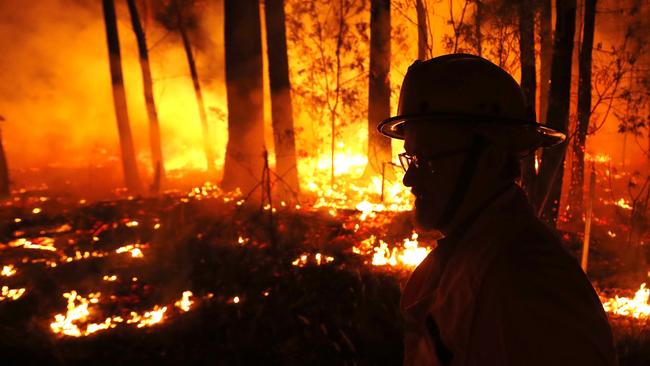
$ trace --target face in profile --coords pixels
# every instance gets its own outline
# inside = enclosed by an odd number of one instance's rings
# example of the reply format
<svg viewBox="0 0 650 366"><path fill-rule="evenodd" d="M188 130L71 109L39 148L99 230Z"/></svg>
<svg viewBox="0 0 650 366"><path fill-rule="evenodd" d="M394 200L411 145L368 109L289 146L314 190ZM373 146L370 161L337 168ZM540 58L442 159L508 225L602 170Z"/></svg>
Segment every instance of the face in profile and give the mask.
<svg viewBox="0 0 650 366"><path fill-rule="evenodd" d="M432 126L432 123L420 122L405 126L405 139L404 146L406 155L415 156L418 165L411 163L404 176L403 183L406 187L410 187L415 199L415 225L422 230L444 230L444 224L451 219L444 216L448 203L456 185L461 166L471 143L471 135L459 128L448 126Z"/></svg>

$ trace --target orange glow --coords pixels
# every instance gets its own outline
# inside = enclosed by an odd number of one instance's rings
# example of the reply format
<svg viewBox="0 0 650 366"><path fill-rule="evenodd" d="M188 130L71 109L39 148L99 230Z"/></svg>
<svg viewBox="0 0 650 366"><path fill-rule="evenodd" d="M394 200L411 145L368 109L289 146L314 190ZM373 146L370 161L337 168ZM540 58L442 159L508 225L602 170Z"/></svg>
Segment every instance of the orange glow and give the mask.
<svg viewBox="0 0 650 366"><path fill-rule="evenodd" d="M633 298L615 296L615 298L603 299L603 304L605 311L611 314L619 316L630 317L638 319L646 319L650 317L650 305L649 301L650 295L650 289L646 288L646 283L643 283L636 292Z"/></svg>

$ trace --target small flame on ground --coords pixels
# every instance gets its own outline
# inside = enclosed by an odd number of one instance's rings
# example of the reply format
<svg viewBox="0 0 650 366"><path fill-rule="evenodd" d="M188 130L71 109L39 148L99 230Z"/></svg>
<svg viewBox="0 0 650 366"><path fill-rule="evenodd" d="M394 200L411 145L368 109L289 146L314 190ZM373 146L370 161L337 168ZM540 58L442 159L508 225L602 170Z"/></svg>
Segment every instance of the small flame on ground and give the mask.
<svg viewBox="0 0 650 366"><path fill-rule="evenodd" d="M650 297L650 289L646 288L646 283L643 283L636 292L633 298L615 296L614 298L605 299L603 302L603 306L606 312L616 315L628 317L632 317L638 319L645 319L650 318L650 305L648 301Z"/></svg>
<svg viewBox="0 0 650 366"><path fill-rule="evenodd" d="M382 266L389 265L393 267L400 266L410 268L414 267L420 264L428 254L430 252L430 248L419 247L418 238L418 234L413 232L410 238L404 238L401 248L396 246L391 249L385 241L379 240L373 236L361 242L359 246L353 248L353 252L360 254L364 254L373 253L372 265L377 266Z"/></svg>
<svg viewBox="0 0 650 366"><path fill-rule="evenodd" d="M325 264L326 263L330 263L334 261L334 257L329 256L319 253L311 254L307 253L303 253L291 263L293 266L302 267L306 266L310 261L310 257L313 258L313 262L317 265Z"/></svg>
<svg viewBox="0 0 650 366"><path fill-rule="evenodd" d="M14 266L10 264L8 265L4 265L0 273L1 276L9 277L12 276L17 272Z"/></svg>
<svg viewBox="0 0 650 366"><path fill-rule="evenodd" d="M25 293L26 289L24 288L13 289L8 287L9 286L2 286L0 296L0 301L9 300L16 300L18 299Z"/></svg>
<svg viewBox="0 0 650 366"><path fill-rule="evenodd" d="M624 209L628 210L632 210L632 208L633 208L625 198L620 198L619 200L615 202L616 205Z"/></svg>
<svg viewBox="0 0 650 366"><path fill-rule="evenodd" d="M190 291L184 291L180 300L176 301L174 305L178 308L185 312L189 311L193 303L195 303L189 298L193 297L193 293Z"/></svg>
<svg viewBox="0 0 650 366"><path fill-rule="evenodd" d="M144 248L144 245L136 243L137 244L131 244L118 248L115 252L119 254L129 252L133 258L140 258L144 257L143 253L141 249L142 248Z"/></svg>
<svg viewBox="0 0 650 366"><path fill-rule="evenodd" d="M36 238L32 241L25 238L20 238L9 242L8 245L11 247L22 247L26 249L31 249L51 251L56 251L56 247L54 245L54 239L47 237L39 237L41 238Z"/></svg>

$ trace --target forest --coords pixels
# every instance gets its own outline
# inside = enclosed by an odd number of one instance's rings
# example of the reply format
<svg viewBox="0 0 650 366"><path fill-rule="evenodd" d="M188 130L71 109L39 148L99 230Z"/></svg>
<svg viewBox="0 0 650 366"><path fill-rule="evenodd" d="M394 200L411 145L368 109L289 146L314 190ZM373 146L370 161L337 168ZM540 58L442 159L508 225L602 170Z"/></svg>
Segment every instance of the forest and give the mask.
<svg viewBox="0 0 650 366"><path fill-rule="evenodd" d="M378 134L377 123L396 114L403 78L412 62L451 53L478 54L508 72L520 85L534 119L567 135L562 145L530 154L522 159L519 183L538 217L559 232L565 246L586 273L608 314L620 365L649 365L650 357L650 179L650 0L44 0L33 2L6 0L0 2L0 349L4 364L216 364L221 365L278 364L393 365L402 363L404 321L399 309L400 293L414 268L437 246L438 233L418 230L412 222L414 199L404 183L398 154L405 150L402 142Z"/></svg>

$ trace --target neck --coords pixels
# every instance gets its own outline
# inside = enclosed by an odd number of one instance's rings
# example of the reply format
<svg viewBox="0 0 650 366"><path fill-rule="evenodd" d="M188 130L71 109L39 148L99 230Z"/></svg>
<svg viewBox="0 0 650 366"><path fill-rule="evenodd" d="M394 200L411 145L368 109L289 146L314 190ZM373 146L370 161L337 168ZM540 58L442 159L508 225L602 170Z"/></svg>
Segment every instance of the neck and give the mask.
<svg viewBox="0 0 650 366"><path fill-rule="evenodd" d="M466 230L469 227L479 218L486 208L488 208L491 204L508 190L514 186L514 182L502 182L501 184L491 186L493 189L486 189L476 190L467 194L453 218L446 227L440 230L446 238L453 238L462 235Z"/></svg>

